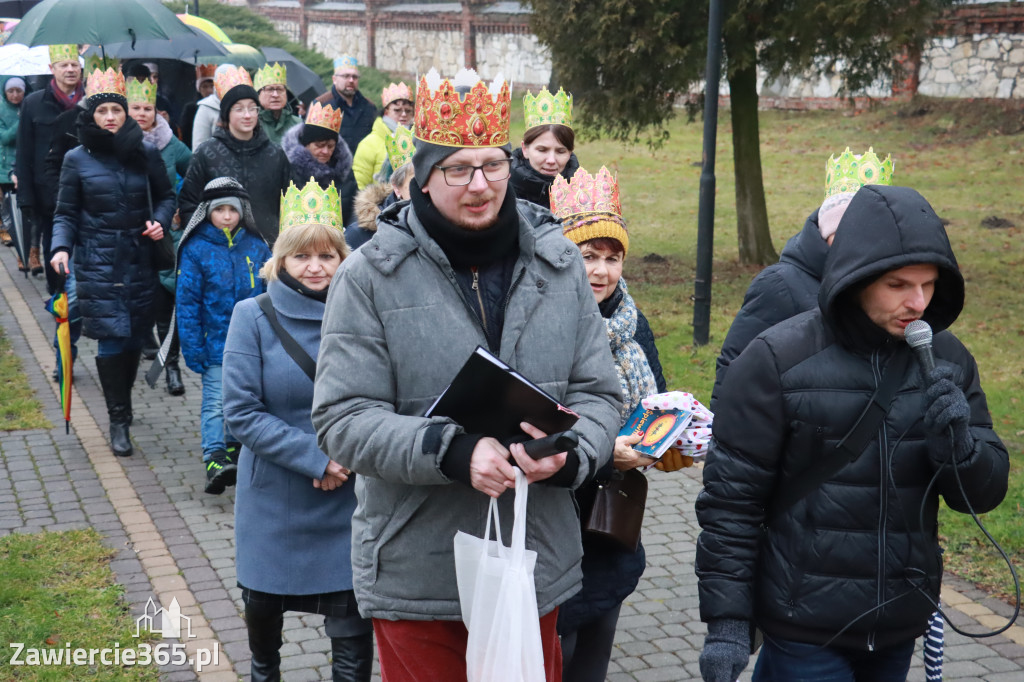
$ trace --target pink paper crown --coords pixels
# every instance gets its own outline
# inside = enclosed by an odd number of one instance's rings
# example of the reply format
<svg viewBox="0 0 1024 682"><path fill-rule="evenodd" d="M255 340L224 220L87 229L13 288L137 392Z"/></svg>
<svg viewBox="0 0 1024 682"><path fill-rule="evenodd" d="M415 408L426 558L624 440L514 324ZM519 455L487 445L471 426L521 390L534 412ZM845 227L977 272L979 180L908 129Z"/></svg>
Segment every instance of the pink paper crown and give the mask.
<svg viewBox="0 0 1024 682"><path fill-rule="evenodd" d="M323 105L319 102L314 102L308 112L305 122L308 125L314 125L331 130L336 133L339 133L342 120L342 111L334 109L332 105Z"/></svg>
<svg viewBox="0 0 1024 682"><path fill-rule="evenodd" d="M111 68L109 68L104 71L98 69L89 74L86 82L85 93L87 97L103 93L115 94L123 96L126 96L125 80L123 74Z"/></svg>
<svg viewBox="0 0 1024 682"><path fill-rule="evenodd" d="M413 99L411 88L403 82L399 83L391 83L382 90L382 99L383 107L387 108L388 105L397 100L406 100L412 103Z"/></svg>
<svg viewBox="0 0 1024 682"><path fill-rule="evenodd" d="M621 208L617 178L603 165L600 170L593 176L581 167L576 172L570 182L560 175L556 176L550 191L551 212L562 220L579 214L602 213L621 217Z"/></svg>
<svg viewBox="0 0 1024 682"><path fill-rule="evenodd" d="M229 67L216 74L214 80L217 97L222 99L227 92L237 85L253 85L252 79L244 67Z"/></svg>

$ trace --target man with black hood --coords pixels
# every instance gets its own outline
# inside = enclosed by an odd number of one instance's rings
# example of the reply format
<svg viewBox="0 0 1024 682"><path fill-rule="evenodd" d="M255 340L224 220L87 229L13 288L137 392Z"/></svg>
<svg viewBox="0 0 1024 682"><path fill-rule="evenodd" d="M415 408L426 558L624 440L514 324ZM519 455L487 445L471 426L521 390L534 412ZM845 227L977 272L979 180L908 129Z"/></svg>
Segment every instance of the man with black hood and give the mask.
<svg viewBox="0 0 1024 682"><path fill-rule="evenodd" d="M752 622L766 634L754 674L754 680L829 679L905 680L916 638L923 633L938 601L943 567L936 531L939 496L955 511L983 513L996 507L1007 492L1008 453L994 431L974 358L948 329L964 307L964 283L941 221L926 200L913 189L872 185L861 188L848 206L827 257L816 310L805 312L762 333L731 363L718 399L713 438L696 507L701 528L696 557L701 617L709 626L699 666L706 682L733 682L748 663ZM921 319L933 327L935 369L920 371L903 336L908 323ZM864 410L889 382L895 388L880 410ZM806 487L799 497L789 492Z"/></svg>

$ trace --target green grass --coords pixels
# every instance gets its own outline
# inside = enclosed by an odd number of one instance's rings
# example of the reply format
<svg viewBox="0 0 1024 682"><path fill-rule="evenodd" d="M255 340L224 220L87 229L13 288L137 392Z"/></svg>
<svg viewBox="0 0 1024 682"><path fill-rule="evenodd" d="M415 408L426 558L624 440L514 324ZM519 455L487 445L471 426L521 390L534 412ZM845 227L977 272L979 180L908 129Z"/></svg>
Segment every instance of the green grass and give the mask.
<svg viewBox="0 0 1024 682"><path fill-rule="evenodd" d="M882 155L891 153L895 161L895 183L919 189L948 223L948 233L967 282L967 305L952 329L976 356L996 428L1011 453L1012 475L1006 502L983 518L993 535L1014 555L1016 565L1024 565L1024 456L1024 420L1020 408L1023 365L1021 320L1024 316L1024 288L1017 282L1024 260L1021 230L1024 224L1018 181L1024 171L1024 140L1021 110L979 103L920 100L907 105L892 105L861 113L764 111L761 115L761 145L767 203L774 244L779 251L823 199L825 159L848 145L857 153L871 146ZM760 268L738 266L731 135L728 110L721 111L717 143L717 185L711 337L708 346L694 347L692 340L693 292L696 252L699 166L702 156L702 124L672 121L670 141L659 151L602 140L579 142L576 151L582 166L593 173L603 164L619 173L622 203L632 245L624 270L634 296L652 324L670 388L688 390L704 401L709 400L717 353L749 283ZM968 517L944 510L941 517L948 569L1006 596L1012 592L1008 572ZM1011 229L987 229L981 221L995 215L1017 224ZM523 126L519 118L512 140L519 140Z"/></svg>
<svg viewBox="0 0 1024 682"><path fill-rule="evenodd" d="M155 665L119 667L101 664L78 666L9 666L13 650L8 643L23 643L26 649L82 649L113 648L117 642L121 648L136 647L143 642L133 637L134 621L122 602L122 587L115 582L108 564L114 553L102 545L100 537L93 529L28 535L11 535L0 539L0 636L4 648L0 652L0 677L6 680L30 680L44 682L75 680L157 680L160 672Z"/></svg>
<svg viewBox="0 0 1024 682"><path fill-rule="evenodd" d="M28 383L20 360L15 354L2 328L0 328L0 430L50 429L52 425L43 415L41 405Z"/></svg>

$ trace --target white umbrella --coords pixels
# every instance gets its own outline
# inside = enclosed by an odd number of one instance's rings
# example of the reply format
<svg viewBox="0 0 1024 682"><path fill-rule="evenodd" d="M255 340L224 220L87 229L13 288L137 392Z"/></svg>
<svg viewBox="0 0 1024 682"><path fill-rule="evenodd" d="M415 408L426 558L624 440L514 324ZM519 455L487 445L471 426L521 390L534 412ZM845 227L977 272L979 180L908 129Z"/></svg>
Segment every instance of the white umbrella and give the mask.
<svg viewBox="0 0 1024 682"><path fill-rule="evenodd" d="M21 44L13 44L0 45L0 75L11 76L45 75L50 73L49 65L50 61L48 47L44 45L31 48Z"/></svg>

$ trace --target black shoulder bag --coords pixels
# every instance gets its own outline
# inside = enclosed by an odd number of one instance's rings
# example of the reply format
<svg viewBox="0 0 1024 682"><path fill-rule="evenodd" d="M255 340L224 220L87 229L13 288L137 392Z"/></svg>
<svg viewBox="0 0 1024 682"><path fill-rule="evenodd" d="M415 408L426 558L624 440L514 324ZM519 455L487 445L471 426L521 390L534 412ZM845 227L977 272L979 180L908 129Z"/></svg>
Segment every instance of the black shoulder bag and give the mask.
<svg viewBox="0 0 1024 682"><path fill-rule="evenodd" d="M283 328L278 319L269 294L263 293L256 297L257 304L263 311L282 344L284 349L294 361L305 373L311 380L315 381L316 369L316 363L294 338Z"/></svg>

